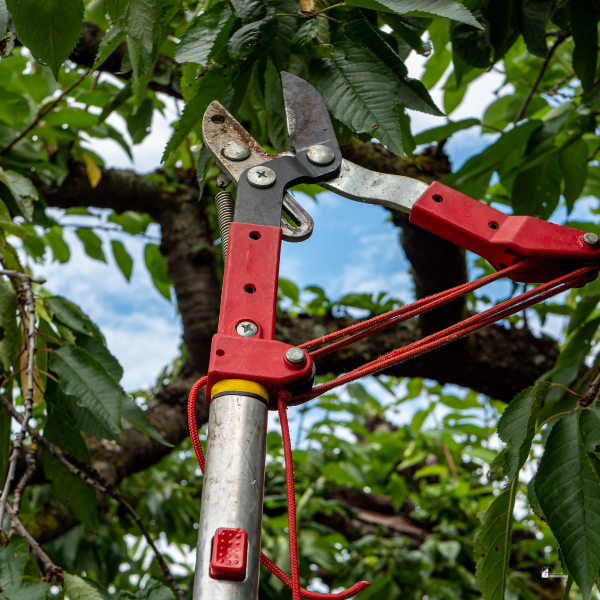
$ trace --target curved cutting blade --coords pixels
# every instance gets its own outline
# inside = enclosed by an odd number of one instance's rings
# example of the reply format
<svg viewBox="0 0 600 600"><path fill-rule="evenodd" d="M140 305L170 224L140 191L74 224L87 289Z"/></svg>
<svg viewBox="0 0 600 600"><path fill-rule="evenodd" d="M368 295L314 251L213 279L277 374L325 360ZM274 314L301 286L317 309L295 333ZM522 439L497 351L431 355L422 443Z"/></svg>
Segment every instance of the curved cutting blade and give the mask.
<svg viewBox="0 0 600 600"><path fill-rule="evenodd" d="M295 150L299 152L317 144L337 145L336 136L324 100L314 87L299 77L286 72L281 72L286 115L290 144Z"/></svg>

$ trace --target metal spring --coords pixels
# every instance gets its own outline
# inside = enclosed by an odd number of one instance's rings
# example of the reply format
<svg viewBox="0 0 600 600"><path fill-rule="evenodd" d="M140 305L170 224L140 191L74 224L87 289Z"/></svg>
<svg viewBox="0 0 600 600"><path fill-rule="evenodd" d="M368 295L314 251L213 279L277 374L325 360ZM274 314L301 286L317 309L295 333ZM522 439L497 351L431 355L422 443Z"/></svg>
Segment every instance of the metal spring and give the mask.
<svg viewBox="0 0 600 600"><path fill-rule="evenodd" d="M234 214L234 204L231 192L223 190L216 194L215 201L221 237L223 257L224 261L226 260L230 225L233 220Z"/></svg>

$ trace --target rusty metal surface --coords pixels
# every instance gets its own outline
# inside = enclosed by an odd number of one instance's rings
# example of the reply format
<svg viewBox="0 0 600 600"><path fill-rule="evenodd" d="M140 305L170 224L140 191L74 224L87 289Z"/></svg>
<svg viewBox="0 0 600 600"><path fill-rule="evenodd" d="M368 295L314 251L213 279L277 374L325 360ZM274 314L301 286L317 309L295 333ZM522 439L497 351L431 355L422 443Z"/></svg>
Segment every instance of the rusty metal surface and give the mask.
<svg viewBox="0 0 600 600"><path fill-rule="evenodd" d="M324 100L312 85L300 78L287 72L281 72L285 108L290 145L298 152L308 149L312 146L322 144L331 147L331 142L337 139Z"/></svg>
<svg viewBox="0 0 600 600"><path fill-rule="evenodd" d="M220 168L236 185L241 175L249 168L265 163L277 157L268 154L219 102L215 101L209 105L203 119L203 134L205 143ZM287 191L283 199L283 209L297 227L293 227L282 215L280 223L283 233L283 240L290 242L300 242L309 238L313 232L314 224L313 220L309 215ZM242 161L228 159L222 151L233 143L247 146L250 151L249 157ZM222 122L214 122L212 117L223 117ZM282 153L276 156L294 155L289 153Z"/></svg>

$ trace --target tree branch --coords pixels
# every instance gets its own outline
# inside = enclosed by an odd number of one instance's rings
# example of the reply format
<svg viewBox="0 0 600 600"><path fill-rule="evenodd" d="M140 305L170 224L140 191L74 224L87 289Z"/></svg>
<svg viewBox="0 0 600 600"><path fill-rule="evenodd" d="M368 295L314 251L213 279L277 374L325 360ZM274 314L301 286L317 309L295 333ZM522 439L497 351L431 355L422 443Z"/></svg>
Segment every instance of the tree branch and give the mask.
<svg viewBox="0 0 600 600"><path fill-rule="evenodd" d="M565 34L560 33L554 43L551 47L533 84L530 89L513 122L516 125L523 117L530 102L537 90L537 88L543 77L553 55L556 49L567 37Z"/></svg>
<svg viewBox="0 0 600 600"><path fill-rule="evenodd" d="M32 279L27 275L14 271L0 271L0 275L5 275L14 279L19 279L25 295L25 301L27 312L29 316L29 324L25 325L25 314L22 313L23 327L26 334L28 349L27 380L27 388L24 398L24 415L21 424L21 428L14 441L7 475L0 500L0 532L1 530L8 497L15 474L18 456L28 429L28 424L32 413L34 390L35 340L35 302L31 285Z"/></svg>

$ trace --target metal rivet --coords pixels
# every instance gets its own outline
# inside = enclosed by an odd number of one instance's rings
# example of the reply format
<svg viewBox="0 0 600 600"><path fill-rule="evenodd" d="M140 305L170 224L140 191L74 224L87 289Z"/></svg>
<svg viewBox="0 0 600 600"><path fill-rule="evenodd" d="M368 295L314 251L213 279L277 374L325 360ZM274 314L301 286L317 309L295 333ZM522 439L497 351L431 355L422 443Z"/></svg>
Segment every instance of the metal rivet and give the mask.
<svg viewBox="0 0 600 600"><path fill-rule="evenodd" d="M228 141L223 147L221 151L224 157L230 160L235 161L243 161L247 159L250 155L250 149L246 144L233 141Z"/></svg>
<svg viewBox="0 0 600 600"><path fill-rule="evenodd" d="M258 327L252 322L245 321L238 324L236 328L237 333L241 336L246 337L252 337L258 333Z"/></svg>
<svg viewBox="0 0 600 600"><path fill-rule="evenodd" d="M600 242L600 238L596 234L587 232L583 236L583 241L587 244L592 246L596 246Z"/></svg>
<svg viewBox="0 0 600 600"><path fill-rule="evenodd" d="M291 348L287 350L286 355L287 360L291 363L297 365L304 363L306 359L306 356L303 350L299 348Z"/></svg>
<svg viewBox="0 0 600 600"><path fill-rule="evenodd" d="M247 177L249 183L255 187L264 188L270 187L275 183L276 177L276 173L270 168L262 166L257 166L248 170Z"/></svg>
<svg viewBox="0 0 600 600"><path fill-rule="evenodd" d="M328 165L332 163L335 159L335 155L334 151L330 148L326 146L322 145L315 145L308 149L307 156L310 162L319 165Z"/></svg>

